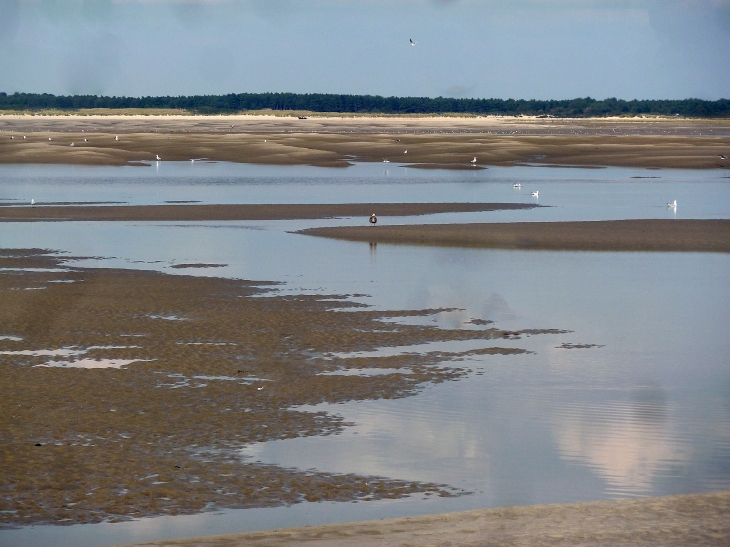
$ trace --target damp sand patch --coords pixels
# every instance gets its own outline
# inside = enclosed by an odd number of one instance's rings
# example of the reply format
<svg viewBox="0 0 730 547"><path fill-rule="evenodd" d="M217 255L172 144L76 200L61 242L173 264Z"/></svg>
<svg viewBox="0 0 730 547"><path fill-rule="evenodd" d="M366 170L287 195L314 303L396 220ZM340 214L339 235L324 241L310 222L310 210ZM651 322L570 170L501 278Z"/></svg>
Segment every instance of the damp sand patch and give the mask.
<svg viewBox="0 0 730 547"><path fill-rule="evenodd" d="M410 397L432 384L463 379L472 369L457 364L464 352L437 352L332 359L334 353L350 354L454 340L513 340L516 332L490 328L481 330L441 328L393 323L391 318L431 314L434 310L376 311L339 294L278 294L274 283L114 269L71 268L59 273L59 265L74 257L57 257L46 251L0 250L0 268L11 262L18 268L0 275L0 353L0 528L44 523L67 524L125 520L147 516L186 514L228 508L274 507L308 501L358 501L428 495L455 496L467 493L453 486L380 477L295 470L242 459L240 449L254 443L297 437L337 434L350 425L339 415L321 411L303 412L296 409L306 405ZM83 363L86 358L96 363L127 363L118 367L37 366L51 361ZM75 282L48 284L45 291L11 291L11 287L36 286L50 279ZM524 349L483 349L486 354L518 353ZM393 369L400 373L370 374L363 371ZM356 368L354 375L326 374ZM27 271L29 263L49 271Z"/></svg>

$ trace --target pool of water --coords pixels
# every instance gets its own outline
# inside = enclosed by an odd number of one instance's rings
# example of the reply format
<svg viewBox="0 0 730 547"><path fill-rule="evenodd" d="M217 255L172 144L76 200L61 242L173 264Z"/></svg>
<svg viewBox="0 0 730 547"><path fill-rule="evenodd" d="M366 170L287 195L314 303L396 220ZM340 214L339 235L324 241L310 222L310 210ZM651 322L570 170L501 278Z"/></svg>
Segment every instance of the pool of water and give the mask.
<svg viewBox="0 0 730 547"><path fill-rule="evenodd" d="M554 328L572 332L477 345L472 341L431 348L407 347L390 351L462 350L493 345L528 349L528 354L477 356L457 364L470 370L466 378L429 387L413 398L317 406L356 424L339 435L276 441L245 447L240 457L292 467L446 483L472 492L459 498L422 498L354 503L305 503L290 507L220 512L181 517L164 517L113 524L34 527L0 532L0 545L96 545L500 506L698 492L730 488L730 255L715 253L604 253L462 249L377 245L312 238L288 232L301 227L359 222L361 218L318 221L202 223L0 223L0 247L48 247L87 257L79 265L158 269L173 274L214 275L283 282L282 292L367 294L357 299L381 309L459 308L419 320L449 328L475 328L470 319L492 320L505 329ZM465 172L438 172L390 167L399 177L389 179L377 163L341 170L210 164L219 174L174 181L184 169L207 166L162 163L159 172L171 168L170 180L156 181L156 168L0 167L0 197L29 195L42 188L57 188L37 201L78 201L84 191L95 201L115 200L130 188L139 193L135 203L159 203L175 196L209 202L486 201L528 200L533 183L547 208L524 211L423 216L416 221L667 218L666 201L679 200L677 218L730 218L730 187L722 172L516 168ZM226 264L216 269L173 269L179 263ZM523 194L516 193L511 184L520 179ZM631 179L648 174L663 179Z"/></svg>

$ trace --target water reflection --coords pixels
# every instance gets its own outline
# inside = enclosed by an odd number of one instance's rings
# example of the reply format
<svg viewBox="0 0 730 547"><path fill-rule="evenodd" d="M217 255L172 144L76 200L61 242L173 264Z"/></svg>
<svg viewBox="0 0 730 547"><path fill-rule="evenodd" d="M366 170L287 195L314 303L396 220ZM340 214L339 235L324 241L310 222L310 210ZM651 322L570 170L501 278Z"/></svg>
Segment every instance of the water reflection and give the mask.
<svg viewBox="0 0 730 547"><path fill-rule="evenodd" d="M686 443L678 439L667 417L668 411L664 393L661 388L639 388L635 390L594 394L595 398L603 396L608 400L597 402L587 401L573 393L567 398L571 401L555 409L552 428L561 457L588 466L607 482L607 494L622 495L648 495L653 492L657 477L668 472L671 468L687 464L691 455L691 449Z"/></svg>

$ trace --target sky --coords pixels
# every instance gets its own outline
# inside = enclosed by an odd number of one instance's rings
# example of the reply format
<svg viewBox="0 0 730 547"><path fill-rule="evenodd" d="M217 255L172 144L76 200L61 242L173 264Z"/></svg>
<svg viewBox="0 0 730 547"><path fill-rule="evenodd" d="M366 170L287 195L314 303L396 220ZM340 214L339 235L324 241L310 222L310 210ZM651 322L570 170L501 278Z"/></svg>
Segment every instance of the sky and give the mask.
<svg viewBox="0 0 730 547"><path fill-rule="evenodd" d="M0 0L0 91L128 96L216 94L251 92L285 92L532 99L566 99L580 97L634 99L730 98L730 0L188 0Z"/></svg>

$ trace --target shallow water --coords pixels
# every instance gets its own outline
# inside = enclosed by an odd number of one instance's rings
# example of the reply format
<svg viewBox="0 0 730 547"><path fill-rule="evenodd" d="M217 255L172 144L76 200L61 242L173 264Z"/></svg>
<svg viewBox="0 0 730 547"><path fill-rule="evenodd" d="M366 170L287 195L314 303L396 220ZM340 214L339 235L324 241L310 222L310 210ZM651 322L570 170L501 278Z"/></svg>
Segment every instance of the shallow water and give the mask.
<svg viewBox="0 0 730 547"><path fill-rule="evenodd" d="M45 526L0 532L0 545L95 545L509 505L686 493L730 488L730 255L706 253L603 253L459 249L377 245L329 240L287 233L300 227L353 222L347 220L203 223L0 223L0 247L48 247L87 257L80 265L158 269L173 274L226 276L285 282L282 291L328 294L368 294L357 299L382 309L460 308L418 320L448 328L476 328L471 319L493 320L500 329L555 328L573 332L486 343L470 342L399 348L387 351L463 350L497 345L531 350L529 354L477 356L456 364L471 368L468 378L426 388L422 394L405 399L318 406L356 423L339 435L277 441L246 447L241 457L300 468L447 483L473 493L459 498L421 498L361 503L305 503L296 506L147 519L124 523L61 527ZM169 199L200 199L210 203L308 201L530 201L529 190L539 183L540 202L553 207L535 210L419 217L417 221L667 218L666 201L679 200L678 218L730 218L730 187L722 172L516 168L466 172L421 171L383 180L373 164L342 170L210 164L222 174L174 182L188 165L162 164L160 172L170 167L170 179L157 183L154 168L27 168L0 168L0 196L34 194L36 201L79 201L82 192L99 201L137 192L136 203L157 203ZM215 269L172 269L176 263L227 264ZM522 180L522 195L512 188L512 180ZM42 187L57 193L39 199ZM662 179L630 179L648 174ZM571 344L595 347L569 349Z"/></svg>

